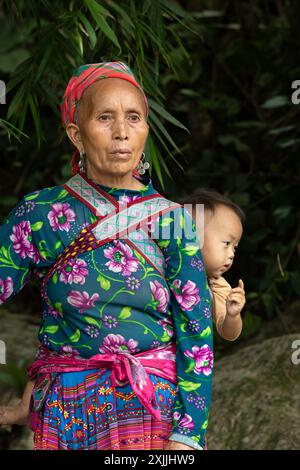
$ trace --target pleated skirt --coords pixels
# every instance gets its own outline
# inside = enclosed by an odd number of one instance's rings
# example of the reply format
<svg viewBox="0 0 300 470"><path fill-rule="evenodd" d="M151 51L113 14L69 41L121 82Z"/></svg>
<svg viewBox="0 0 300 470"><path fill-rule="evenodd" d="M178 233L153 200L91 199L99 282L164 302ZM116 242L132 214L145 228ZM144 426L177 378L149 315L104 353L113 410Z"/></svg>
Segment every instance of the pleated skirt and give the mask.
<svg viewBox="0 0 300 470"><path fill-rule="evenodd" d="M113 387L111 380L111 371L95 369L87 371L60 373L47 393L43 408L39 411L34 436L34 450L161 450L165 448L172 429L172 416L177 386L165 379L149 374L154 387L157 402L161 412L161 421L155 420L141 404L129 384L121 387Z"/></svg>

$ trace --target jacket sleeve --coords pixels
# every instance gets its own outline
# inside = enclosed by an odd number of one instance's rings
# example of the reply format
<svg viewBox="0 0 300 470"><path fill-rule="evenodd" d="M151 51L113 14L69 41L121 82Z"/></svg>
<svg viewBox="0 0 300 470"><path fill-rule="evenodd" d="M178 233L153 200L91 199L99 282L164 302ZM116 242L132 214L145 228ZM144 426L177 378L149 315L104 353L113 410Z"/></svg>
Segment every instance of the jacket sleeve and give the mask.
<svg viewBox="0 0 300 470"><path fill-rule="evenodd" d="M31 195L26 195L4 220L0 228L0 305L4 303L8 298L19 292L29 279L33 273L35 268L41 265L43 260L35 243L34 231L39 229L39 224L33 224L31 220L32 214L33 203L30 203Z"/></svg>
<svg viewBox="0 0 300 470"><path fill-rule="evenodd" d="M193 220L185 208L181 207L173 210L173 217L169 216L170 226L170 235L169 240L162 243L167 265L166 276L171 292L171 309L173 318L176 341L176 362L178 381L178 388L173 417L173 430L169 439L175 441L181 442L196 449L203 449L206 444L205 437L211 401L213 360L213 349L211 303L211 299L200 248L200 242L198 238Z"/></svg>

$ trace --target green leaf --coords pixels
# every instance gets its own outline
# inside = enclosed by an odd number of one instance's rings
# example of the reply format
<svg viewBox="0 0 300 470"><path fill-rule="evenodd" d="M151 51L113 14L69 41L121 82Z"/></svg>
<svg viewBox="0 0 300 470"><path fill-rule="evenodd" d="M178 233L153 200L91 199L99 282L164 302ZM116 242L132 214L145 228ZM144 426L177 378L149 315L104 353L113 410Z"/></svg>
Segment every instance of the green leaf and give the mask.
<svg viewBox="0 0 300 470"><path fill-rule="evenodd" d="M97 38L93 27L87 18L80 12L79 13L79 17L83 24L90 41L91 49L94 49L95 46L97 41Z"/></svg>
<svg viewBox="0 0 300 470"><path fill-rule="evenodd" d="M156 111L159 115L174 125L188 132L189 134L189 131L187 127L186 127L179 121L175 118L168 112L167 113L166 109L159 105L158 103L151 99L148 99L149 105L152 109Z"/></svg>
<svg viewBox="0 0 300 470"><path fill-rule="evenodd" d="M161 227L166 227L166 226L170 225L170 223L175 219L167 217L166 217L165 216L160 224Z"/></svg>
<svg viewBox="0 0 300 470"><path fill-rule="evenodd" d="M31 225L31 230L34 231L38 231L42 228L43 224L42 220L35 223L36 224Z"/></svg>
<svg viewBox="0 0 300 470"><path fill-rule="evenodd" d="M289 126L284 126L273 129L267 132L271 135L278 135L282 133L287 132L295 128L295 125L287 125Z"/></svg>
<svg viewBox="0 0 300 470"><path fill-rule="evenodd" d="M90 218L90 222L93 223L97 221L98 220L96 216L93 214L91 214Z"/></svg>
<svg viewBox="0 0 300 470"><path fill-rule="evenodd" d="M25 96L27 92L27 83L24 81L17 91L10 103L7 114L7 119L10 119L13 114L17 113L20 109L25 98Z"/></svg>
<svg viewBox="0 0 300 470"><path fill-rule="evenodd" d="M150 273L150 272L154 271L154 268L146 268L146 274Z"/></svg>
<svg viewBox="0 0 300 470"><path fill-rule="evenodd" d="M58 280L58 274L59 273L55 272L52 277L52 280L53 284L56 284Z"/></svg>
<svg viewBox="0 0 300 470"><path fill-rule="evenodd" d="M188 381L182 381L178 383L178 386L179 388L184 390L185 391L194 391L198 389L201 385L201 383L196 383Z"/></svg>
<svg viewBox="0 0 300 470"><path fill-rule="evenodd" d="M36 96L29 93L28 98L28 102L31 112L35 126L36 131L38 139L38 145L40 145L42 135L41 120L39 111L39 107Z"/></svg>
<svg viewBox="0 0 300 470"><path fill-rule="evenodd" d="M119 316L119 318L123 320L129 318L131 315L131 307L125 306L127 307L123 307Z"/></svg>
<svg viewBox="0 0 300 470"><path fill-rule="evenodd" d="M186 323L181 323L180 330L185 333L186 333L186 327L187 323L185 322Z"/></svg>
<svg viewBox="0 0 300 470"><path fill-rule="evenodd" d="M56 302L54 305L56 311L57 311L62 314L63 313L62 308L62 303L60 302Z"/></svg>
<svg viewBox="0 0 300 470"><path fill-rule="evenodd" d="M287 105L291 105L291 101L289 100L287 96L282 95L278 95L269 99L262 104L261 107L265 109L272 109L282 107Z"/></svg>
<svg viewBox="0 0 300 470"><path fill-rule="evenodd" d="M59 249L62 244L62 243L60 240L56 242L54 249L57 250Z"/></svg>
<svg viewBox="0 0 300 470"><path fill-rule="evenodd" d="M149 116L149 120L151 124L151 128L154 123L156 127L157 127L163 136L172 146L180 155L181 152L179 148L169 133L166 128L158 118L155 113L150 111Z"/></svg>
<svg viewBox="0 0 300 470"><path fill-rule="evenodd" d="M28 195L30 196L25 196L24 199L26 201L32 200L38 197L39 193L38 191L36 194Z"/></svg>
<svg viewBox="0 0 300 470"><path fill-rule="evenodd" d="M141 256L139 252L135 250L134 251L135 255L139 261L143 264L145 264L145 260L143 256Z"/></svg>
<svg viewBox="0 0 300 470"><path fill-rule="evenodd" d="M162 241L158 241L158 244L160 248L167 248L165 247L169 246L170 242L170 240L160 240Z"/></svg>
<svg viewBox="0 0 300 470"><path fill-rule="evenodd" d="M211 329L209 326L203 330L200 335L201 338L205 338L210 336L211 334Z"/></svg>
<svg viewBox="0 0 300 470"><path fill-rule="evenodd" d="M246 312L243 319L243 328L241 336L241 338L248 338L254 335L260 329L262 322L262 318L259 316L250 312ZM273 316L272 315L272 309L270 306L270 314L268 310L267 313L269 313L269 317Z"/></svg>
<svg viewBox="0 0 300 470"><path fill-rule="evenodd" d="M0 251L0 255L4 257L4 259L9 259L8 252L8 251L4 246L2 247L1 247Z"/></svg>
<svg viewBox="0 0 300 470"><path fill-rule="evenodd" d="M167 331L164 331L164 333L160 340L163 342L169 342L171 338Z"/></svg>
<svg viewBox="0 0 300 470"><path fill-rule="evenodd" d="M75 333L69 338L70 342L75 343L79 341L80 337L80 331L78 328Z"/></svg>
<svg viewBox="0 0 300 470"><path fill-rule="evenodd" d="M87 323L97 326L99 328L101 328L101 324L95 319L91 317L84 317L84 319L85 319Z"/></svg>
<svg viewBox="0 0 300 470"><path fill-rule="evenodd" d="M185 218L182 213L180 216L180 226L183 230L185 226Z"/></svg>
<svg viewBox="0 0 300 470"><path fill-rule="evenodd" d="M49 252L45 250L39 250L39 253L42 258L47 259L48 255L49 257Z"/></svg>
<svg viewBox="0 0 300 470"><path fill-rule="evenodd" d="M201 428L204 429L206 429L208 425L208 420L206 420L203 424Z"/></svg>
<svg viewBox="0 0 300 470"><path fill-rule="evenodd" d="M187 373L188 373L194 370L195 364L195 362L193 361L191 361L189 367L184 371Z"/></svg>
<svg viewBox="0 0 300 470"><path fill-rule="evenodd" d="M68 195L68 191L64 189L62 189L59 194L57 198L58 199L64 198L64 197Z"/></svg>
<svg viewBox="0 0 300 470"><path fill-rule="evenodd" d="M110 289L111 285L110 281L100 274L97 278L97 280L100 284L101 288L107 291L108 290Z"/></svg>
<svg viewBox="0 0 300 470"><path fill-rule="evenodd" d="M53 334L54 334L58 331L59 327L60 326L54 325L50 325L52 326L46 326L43 331L46 333Z"/></svg>
<svg viewBox="0 0 300 470"><path fill-rule="evenodd" d="M181 250L189 256L193 256L199 251L200 247L198 245L194 245L190 244Z"/></svg>
<svg viewBox="0 0 300 470"><path fill-rule="evenodd" d="M101 30L108 38L112 42L121 50L121 48L118 40L117 37L103 16L108 13L107 12L101 5L94 0L84 0L84 2L89 10L92 16Z"/></svg>

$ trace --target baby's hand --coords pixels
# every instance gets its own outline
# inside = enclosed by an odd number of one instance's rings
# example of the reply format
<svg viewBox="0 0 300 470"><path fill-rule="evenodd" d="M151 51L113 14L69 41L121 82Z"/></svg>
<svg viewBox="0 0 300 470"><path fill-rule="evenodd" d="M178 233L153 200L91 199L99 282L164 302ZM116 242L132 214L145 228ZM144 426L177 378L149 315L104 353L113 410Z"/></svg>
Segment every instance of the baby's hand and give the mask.
<svg viewBox="0 0 300 470"><path fill-rule="evenodd" d="M9 424L26 425L28 422L29 414L29 410L21 401L20 403L14 406L0 406L0 425L11 425Z"/></svg>
<svg viewBox="0 0 300 470"><path fill-rule="evenodd" d="M238 316L242 310L244 306L246 301L244 288L244 284L242 280L239 280L239 282L238 287L232 289L227 298L226 301L227 314L232 317Z"/></svg>

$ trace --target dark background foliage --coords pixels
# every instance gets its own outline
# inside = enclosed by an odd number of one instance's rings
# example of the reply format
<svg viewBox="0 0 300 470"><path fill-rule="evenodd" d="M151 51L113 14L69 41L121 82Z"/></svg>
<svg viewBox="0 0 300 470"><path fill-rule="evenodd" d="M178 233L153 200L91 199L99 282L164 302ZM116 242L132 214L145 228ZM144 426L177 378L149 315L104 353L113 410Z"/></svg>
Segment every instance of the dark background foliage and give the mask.
<svg viewBox="0 0 300 470"><path fill-rule="evenodd" d="M7 85L7 105L0 105L0 165L1 216L5 215L24 194L43 187L60 184L69 177L71 148L61 129L59 110L59 100L74 68L80 64L110 60L123 60L131 66L144 87L151 104L151 138L147 143L146 155L152 166L152 177L158 189L171 199L183 197L197 187L212 187L232 198L246 213L245 231L234 265L227 278L234 284L242 277L247 290L247 305L244 312L244 331L241 340L257 333L264 324L276 318L288 319L292 306L297 304L300 288L299 259L300 251L299 202L300 196L299 152L300 140L298 121L300 107L291 101L293 80L300 79L298 53L300 44L299 33L300 3L295 0L255 0L251 1L225 0L173 1L169 0L41 1L1 1L0 20L0 77ZM28 306L38 313L37 285L23 290L16 298L18 308Z"/></svg>

